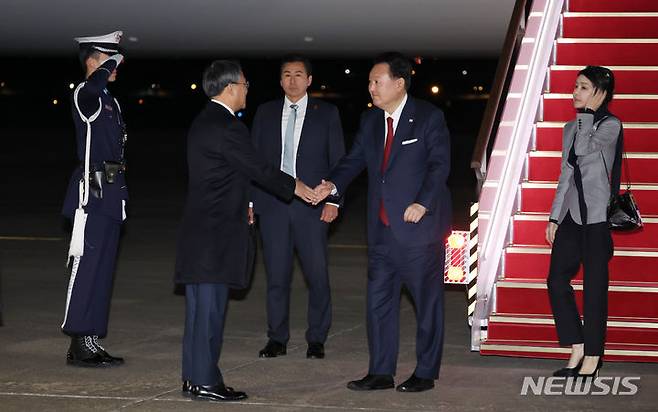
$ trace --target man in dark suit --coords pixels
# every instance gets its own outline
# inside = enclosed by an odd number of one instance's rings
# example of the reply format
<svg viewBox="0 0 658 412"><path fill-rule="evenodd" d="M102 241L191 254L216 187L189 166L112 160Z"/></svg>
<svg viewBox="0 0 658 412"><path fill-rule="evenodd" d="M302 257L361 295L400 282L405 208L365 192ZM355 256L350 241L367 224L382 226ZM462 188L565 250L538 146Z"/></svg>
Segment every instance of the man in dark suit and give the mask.
<svg viewBox="0 0 658 412"><path fill-rule="evenodd" d="M252 146L247 128L233 113L245 107L248 85L238 62L220 60L212 63L203 73L203 89L211 100L192 123L187 140L187 153L189 176L188 194L178 240L175 281L185 285L186 301L186 316L182 360L183 394L198 399L225 401L245 399L247 394L225 386L217 364L222 343L224 321L229 289L246 287L253 253L250 249L248 213L248 189L253 178L273 193L287 200L292 199L294 193L310 201L313 192L300 181L266 164Z"/></svg>
<svg viewBox="0 0 658 412"><path fill-rule="evenodd" d="M290 292L293 264L293 253L296 248L309 288L308 305L307 358L323 358L325 342L331 322L331 300L327 261L327 225L337 217L339 205L337 200L313 206L296 199L291 202L286 202L256 187L252 195L255 212L260 217L259 222L263 242L264 258L267 276L267 293L268 343L259 353L260 357L274 357L286 354L286 346L289 339L289 312ZM285 93L285 97L262 104L258 109L253 122L252 135L254 144L265 157L270 165L300 179L311 186L317 185L345 153L343 134L337 107L308 96L307 89L312 82L311 65L306 57L291 55L283 59L280 69L280 83Z"/></svg>
<svg viewBox="0 0 658 412"><path fill-rule="evenodd" d="M354 390L392 389L398 352L399 330L399 301L402 284L406 287L415 302L417 322L416 347L417 366L411 377L397 387L400 392L417 392L433 388L439 372L443 342L443 291L444 239L449 227L451 215L450 194L446 185L450 160L449 135L442 111L430 104L407 95L411 76L411 64L400 53L387 53L377 58L369 76L369 91L376 107L364 113L352 149L332 171L325 183L315 189L319 200L329 193L340 195L352 179L364 169L368 168L368 227L369 257L367 299L367 318L370 361L368 374L362 379L349 382L347 387Z"/></svg>

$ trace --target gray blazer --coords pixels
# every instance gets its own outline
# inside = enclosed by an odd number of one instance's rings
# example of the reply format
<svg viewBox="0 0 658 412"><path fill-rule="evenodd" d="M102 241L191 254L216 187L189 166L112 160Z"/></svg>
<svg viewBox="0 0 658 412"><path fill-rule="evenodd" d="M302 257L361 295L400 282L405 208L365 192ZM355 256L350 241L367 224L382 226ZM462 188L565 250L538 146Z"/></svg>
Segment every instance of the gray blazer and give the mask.
<svg viewBox="0 0 658 412"><path fill-rule="evenodd" d="M618 118L610 116L594 124L594 115L589 113L579 113L576 119L569 122L564 126L561 167L561 171L555 197L551 208L550 219L561 223L568 211L576 223L582 224L574 175L574 169L568 162L568 156L576 134L575 152L581 173L585 202L587 206L587 224L599 223L607 220L606 211L610 196L610 183L609 179L616 151L616 144L621 128L621 123ZM608 175L604 166L604 157Z"/></svg>

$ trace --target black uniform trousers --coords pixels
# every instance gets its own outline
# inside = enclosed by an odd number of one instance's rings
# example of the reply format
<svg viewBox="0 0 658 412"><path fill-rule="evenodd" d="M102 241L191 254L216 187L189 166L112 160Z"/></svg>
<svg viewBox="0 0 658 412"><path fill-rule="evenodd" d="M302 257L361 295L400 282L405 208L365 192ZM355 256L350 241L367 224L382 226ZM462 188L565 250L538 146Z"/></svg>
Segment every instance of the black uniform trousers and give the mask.
<svg viewBox="0 0 658 412"><path fill-rule="evenodd" d="M613 244L607 222L583 225L576 224L568 213L557 229L551 255L550 266L547 284L559 341L562 346L584 343L584 353L588 356L602 356L604 351L608 307L607 300L609 275L608 270L608 263L613 254ZM576 303L573 289L570 282L576 275L582 262L583 268L583 320L582 324Z"/></svg>
<svg viewBox="0 0 658 412"><path fill-rule="evenodd" d="M121 222L101 214L89 213L87 219L85 227L84 248L83 256L74 258L68 288L65 315L61 330L68 335L75 336L97 335L101 337L106 336L116 260L121 226Z"/></svg>
<svg viewBox="0 0 658 412"><path fill-rule="evenodd" d="M229 292L228 285L219 283L185 284L186 302L186 312L182 358L182 380L189 380L195 385L212 385L224 383L218 365L223 339L224 325Z"/></svg>
<svg viewBox="0 0 658 412"><path fill-rule="evenodd" d="M416 311L417 328L416 335L416 354L417 364L414 372L418 377L428 379L438 379L443 346L444 326L444 284L443 273L445 258L445 251L442 243L417 247L408 247L399 243L395 238L390 228L379 222L374 245L369 246L369 261L367 291L367 326L370 357L369 374L395 375L399 346L399 322L401 285L404 285L412 297Z"/></svg>
<svg viewBox="0 0 658 412"><path fill-rule="evenodd" d="M267 278L267 304L268 338L284 344L289 341L289 312L294 250L297 252L309 291L307 308L308 326L306 332L306 342L325 343L332 319L330 286L327 263L327 236L328 224L320 220L318 215L309 213L304 209L308 207L294 202L288 205L283 204L260 215L260 230L262 235L264 259Z"/></svg>

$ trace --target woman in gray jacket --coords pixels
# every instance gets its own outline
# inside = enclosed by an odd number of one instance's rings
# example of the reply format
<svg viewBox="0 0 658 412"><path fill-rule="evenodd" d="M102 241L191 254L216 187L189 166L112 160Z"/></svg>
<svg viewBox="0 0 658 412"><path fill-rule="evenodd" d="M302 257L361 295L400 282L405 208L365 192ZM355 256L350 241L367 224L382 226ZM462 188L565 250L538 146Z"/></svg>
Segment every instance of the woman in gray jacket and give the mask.
<svg viewBox="0 0 658 412"><path fill-rule="evenodd" d="M579 72L573 93L573 104L578 113L576 118L564 126L561 172L546 231L546 239L552 246L551 259L547 285L560 345L572 347L571 355L567 366L555 372L553 376L596 376L602 365L607 318L608 264L613 254L613 242L608 228L606 211L610 195L610 174L615 157L617 145L622 129L621 121L610 113L607 107L613 96L614 75L607 67L589 66ZM581 321L570 282L583 264L583 324Z"/></svg>

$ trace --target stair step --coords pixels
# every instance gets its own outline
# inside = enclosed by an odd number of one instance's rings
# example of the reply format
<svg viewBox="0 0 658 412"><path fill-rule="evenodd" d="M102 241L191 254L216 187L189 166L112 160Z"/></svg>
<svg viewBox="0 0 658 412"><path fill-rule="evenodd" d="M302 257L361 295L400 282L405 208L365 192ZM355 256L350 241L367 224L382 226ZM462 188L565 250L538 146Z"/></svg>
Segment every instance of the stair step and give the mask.
<svg viewBox="0 0 658 412"><path fill-rule="evenodd" d="M521 185L521 200L520 211L526 213L549 213L551 208L557 185L556 182L528 182ZM640 208L641 214L648 216L651 215L658 215L658 185L648 185L636 184L631 186L632 193ZM622 186L623 191L626 186Z"/></svg>
<svg viewBox="0 0 658 412"><path fill-rule="evenodd" d="M658 2L655 0L603 0L569 0L568 4L570 12L658 12Z"/></svg>
<svg viewBox="0 0 658 412"><path fill-rule="evenodd" d="M528 176L529 181L549 182L558 181L560 172L561 156L561 152L557 151L534 151L529 153ZM637 184L641 183L646 184L658 183L658 154L654 153L642 153L626 152L624 162L627 163L632 183ZM628 181L625 164L622 168L622 182Z"/></svg>
<svg viewBox="0 0 658 412"><path fill-rule="evenodd" d="M480 344L480 354L485 355L504 356L534 358L555 359L568 359L572 348L560 347L557 343L528 341L518 340L501 340L487 339ZM614 361L623 362L658 362L658 350L652 345L635 345L613 344L606 344L604 358L606 362ZM601 372L601 376L606 376L605 369Z"/></svg>
<svg viewBox="0 0 658 412"><path fill-rule="evenodd" d="M609 264L610 282L643 283L655 282L658 286L658 249L639 249L617 248ZM504 274L505 280L531 280L544 282L548 276L551 250L547 245L543 247L512 246L505 249ZM582 281L582 266L574 280Z"/></svg>
<svg viewBox="0 0 658 412"><path fill-rule="evenodd" d="M614 96L613 100L609 106L610 111L624 122L658 122L658 95L640 94L619 94ZM549 94L544 94L543 105L543 121L570 121L576 117L576 112L573 106L573 99L571 94Z"/></svg>
<svg viewBox="0 0 658 412"><path fill-rule="evenodd" d="M562 35L566 38L658 38L658 13L594 13L568 12L563 14L563 31Z"/></svg>
<svg viewBox="0 0 658 412"><path fill-rule="evenodd" d="M609 69L613 71L615 79L615 94L658 94L658 66L608 66ZM585 66L559 66L555 65L550 68L550 92L555 93L572 93L574 88L574 84L578 74ZM658 30L658 24L655 29Z"/></svg>
<svg viewBox="0 0 658 412"><path fill-rule="evenodd" d="M488 326L487 339L500 340L515 340L558 343L558 339L553 318L546 317L503 316L494 314L489 319ZM606 340L606 345L615 344L627 344L651 346L653 350L658 351L658 322L645 322L609 319L607 323Z"/></svg>
<svg viewBox="0 0 658 412"><path fill-rule="evenodd" d="M629 152L654 152L658 153L658 123L629 123L623 122L624 134L624 149ZM565 122L537 122L536 150L543 151L561 151L562 147L563 129ZM656 83L658 86L658 77Z"/></svg>
<svg viewBox="0 0 658 412"><path fill-rule="evenodd" d="M513 244L544 247L548 246L545 239L545 230L548 220L548 214L516 214L513 219ZM623 232L613 231L612 235L615 248L643 248L658 249L658 218L652 217L643 217L644 227L640 230L632 232Z"/></svg>
<svg viewBox="0 0 658 412"><path fill-rule="evenodd" d="M557 42L556 56L558 65L593 65L610 66L620 65L643 66L658 66L658 39L585 39L559 38Z"/></svg>
<svg viewBox="0 0 658 412"><path fill-rule="evenodd" d="M537 315L552 315L546 282L527 282L500 280L496 284L496 313L502 315L510 314ZM612 318L629 318L650 319L654 322L658 322L658 286L627 286L615 285L611 282L608 291L608 316ZM582 284L574 281L572 283L579 312L582 314Z"/></svg>

